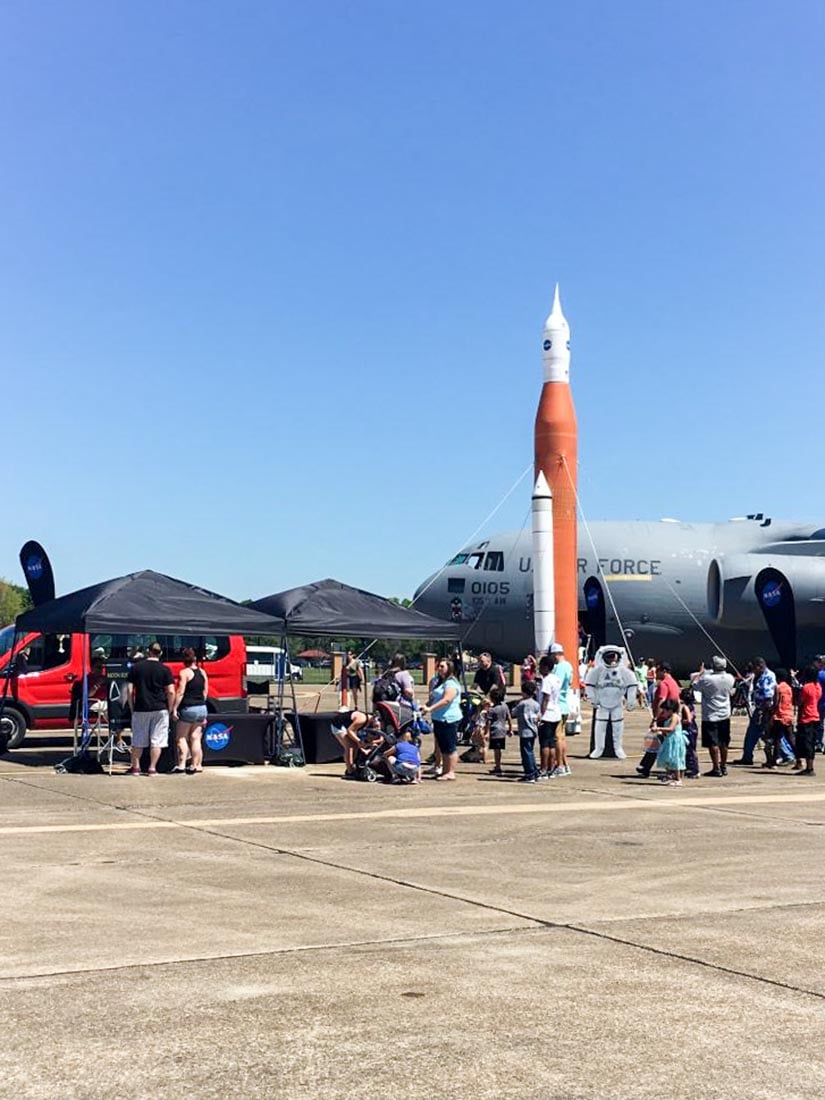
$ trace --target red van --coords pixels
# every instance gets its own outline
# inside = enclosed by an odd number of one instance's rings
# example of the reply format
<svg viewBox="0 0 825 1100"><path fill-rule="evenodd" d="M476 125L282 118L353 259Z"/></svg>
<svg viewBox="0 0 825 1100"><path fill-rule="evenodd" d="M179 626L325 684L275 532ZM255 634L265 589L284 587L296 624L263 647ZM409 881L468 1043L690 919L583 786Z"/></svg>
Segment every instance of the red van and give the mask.
<svg viewBox="0 0 825 1100"><path fill-rule="evenodd" d="M157 640L164 650L162 659L176 677L182 667L182 650L190 646L198 653L209 679L208 709L212 712L245 712L247 708L246 687L246 648L242 636L196 636L141 634L71 634L27 634L19 637L13 655L10 651L15 627L10 626L0 631L0 691L6 676L10 657L20 674L12 676L2 721L3 731L9 736L8 748L17 748L24 742L27 731L40 728L69 728L72 686L81 680L83 668L83 646L86 645L86 668L92 654L103 657L111 682L111 690L118 691L135 651L145 652L151 642ZM27 650L25 659L19 655Z"/></svg>

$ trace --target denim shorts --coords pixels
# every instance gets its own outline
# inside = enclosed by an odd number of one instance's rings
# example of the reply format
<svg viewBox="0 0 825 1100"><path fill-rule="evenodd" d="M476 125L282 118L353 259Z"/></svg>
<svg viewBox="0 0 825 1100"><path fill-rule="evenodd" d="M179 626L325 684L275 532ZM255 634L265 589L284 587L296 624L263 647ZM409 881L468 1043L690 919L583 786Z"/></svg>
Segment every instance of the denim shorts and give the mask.
<svg viewBox="0 0 825 1100"><path fill-rule="evenodd" d="M179 719L184 722L192 724L205 721L208 714L207 707L203 705L183 707L179 711Z"/></svg>
<svg viewBox="0 0 825 1100"><path fill-rule="evenodd" d="M435 739L441 752L446 755L451 755L457 751L458 737L458 722L453 723L434 720L433 727Z"/></svg>

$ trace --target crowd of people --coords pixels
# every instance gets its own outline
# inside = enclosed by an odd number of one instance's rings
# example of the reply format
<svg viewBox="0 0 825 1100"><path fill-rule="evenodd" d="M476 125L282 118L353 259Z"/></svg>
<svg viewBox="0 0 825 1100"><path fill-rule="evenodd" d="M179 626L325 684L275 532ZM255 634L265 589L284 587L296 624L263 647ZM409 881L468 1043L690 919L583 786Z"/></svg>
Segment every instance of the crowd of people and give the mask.
<svg viewBox="0 0 825 1100"><path fill-rule="evenodd" d="M573 668L559 643L538 659L528 654L522 665L520 700L508 701L505 673L489 652L480 655L469 693L465 691L453 660L442 657L429 684L426 703L416 704L413 680L400 653L374 687L374 709L381 705L381 684L393 684L393 732L377 711L354 710L347 725L333 730L344 750L346 777L357 778L359 756L379 754L387 777L397 782L418 782L423 775L445 783L456 780L460 729L465 732L492 776L503 776L503 754L510 737L518 741L523 784L546 782L572 775L567 752L567 724L577 716L578 696L573 690ZM702 664L683 686L667 660L645 659L635 666L639 704L649 709L650 717L637 774L648 779L656 770L661 780L672 787L700 777L699 747L708 751L711 767L704 775L715 779L728 775L728 766L753 766L756 746L763 742L767 770L785 766L803 776L814 776L815 753L825 751L825 657L819 657L805 670L771 670L761 657L735 676L728 671L726 658L715 655L707 669ZM749 717L741 758L729 761L733 707L740 706ZM429 722L436 742L428 770L424 772L417 736ZM475 698L470 719L467 712L468 693ZM583 683L587 670L586 664L579 671Z"/></svg>

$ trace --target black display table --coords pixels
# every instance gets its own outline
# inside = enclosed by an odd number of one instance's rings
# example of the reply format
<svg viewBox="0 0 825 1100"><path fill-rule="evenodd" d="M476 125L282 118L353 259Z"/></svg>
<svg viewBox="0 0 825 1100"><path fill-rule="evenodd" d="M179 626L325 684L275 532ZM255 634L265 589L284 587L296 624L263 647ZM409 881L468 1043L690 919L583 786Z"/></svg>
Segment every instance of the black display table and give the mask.
<svg viewBox="0 0 825 1100"><path fill-rule="evenodd" d="M274 716L270 714L233 713L229 714L209 714L202 741L204 764L237 763L262 764L268 761L273 754ZM170 725L169 746L162 751L158 766L158 772L170 772L175 765L176 755L173 721ZM148 769L149 755L148 749L143 752L141 761L143 770Z"/></svg>
<svg viewBox="0 0 825 1100"><path fill-rule="evenodd" d="M330 730L332 726L349 725L352 711L332 711L334 712L298 713L305 760L307 764L318 764L339 762L343 761L343 749ZM294 724L295 719L294 712L287 715Z"/></svg>

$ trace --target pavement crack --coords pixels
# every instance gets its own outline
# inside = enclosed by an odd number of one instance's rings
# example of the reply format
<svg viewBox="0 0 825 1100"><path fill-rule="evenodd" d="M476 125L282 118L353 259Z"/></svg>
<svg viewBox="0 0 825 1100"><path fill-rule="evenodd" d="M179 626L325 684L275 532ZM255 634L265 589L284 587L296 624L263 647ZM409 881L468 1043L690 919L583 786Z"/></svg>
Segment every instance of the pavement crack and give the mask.
<svg viewBox="0 0 825 1100"><path fill-rule="evenodd" d="M799 986L733 967L726 966L683 953L641 943L581 924L551 921L534 915L474 898L377 872L340 863L313 855L271 845L261 841L234 837L216 830L199 826L188 826L195 831L269 851L276 854L324 866L336 870L360 875L375 880L515 918L544 929L568 931L614 943L659 957L672 959L730 976L825 1001L825 993Z"/></svg>
<svg viewBox="0 0 825 1100"><path fill-rule="evenodd" d="M194 965L202 963L264 958L320 951L325 952L400 945L408 946L415 943L426 944L445 940L464 939L470 934L475 938L531 933L541 929L535 922L529 927L516 928L511 926L487 929L475 929L470 933L465 930L454 932L441 932L395 937L297 945L243 952L195 956L172 959L123 963L86 968L82 967L48 971L37 971L16 975L0 974L0 983L10 986L33 981L69 977L82 977L100 974L118 973L131 970Z"/></svg>

